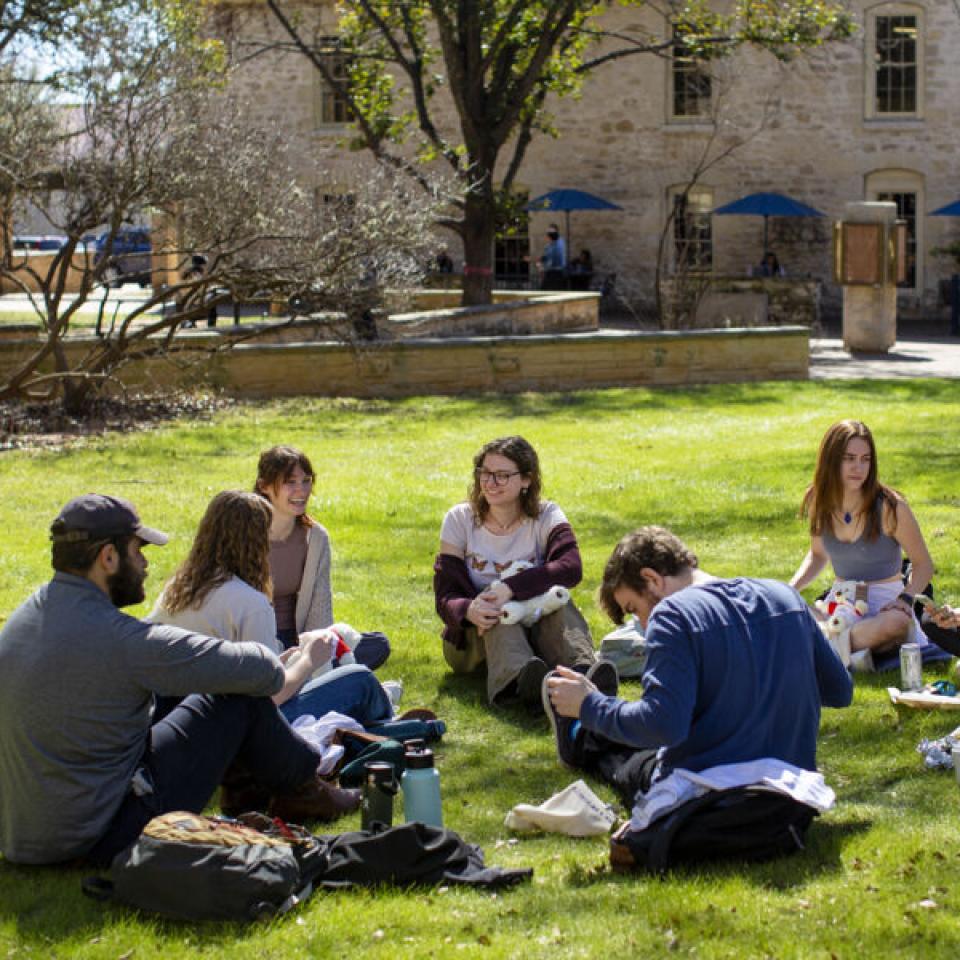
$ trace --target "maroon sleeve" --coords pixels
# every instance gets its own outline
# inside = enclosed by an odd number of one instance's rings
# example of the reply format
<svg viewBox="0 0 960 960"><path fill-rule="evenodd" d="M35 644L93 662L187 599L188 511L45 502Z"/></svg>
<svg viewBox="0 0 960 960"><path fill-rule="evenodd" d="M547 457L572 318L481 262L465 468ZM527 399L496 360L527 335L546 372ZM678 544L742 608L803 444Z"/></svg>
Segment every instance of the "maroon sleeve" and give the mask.
<svg viewBox="0 0 960 960"><path fill-rule="evenodd" d="M515 599L524 600L540 595L554 586L573 588L582 580L582 564L577 541L570 523L562 523L552 528L547 538L545 562L540 566L530 568L504 580L505 584L511 588Z"/></svg>
<svg viewBox="0 0 960 960"><path fill-rule="evenodd" d="M434 586L436 611L445 624L444 639L459 646L468 607L478 592L471 581L465 561L458 557L442 553L437 555L434 566Z"/></svg>

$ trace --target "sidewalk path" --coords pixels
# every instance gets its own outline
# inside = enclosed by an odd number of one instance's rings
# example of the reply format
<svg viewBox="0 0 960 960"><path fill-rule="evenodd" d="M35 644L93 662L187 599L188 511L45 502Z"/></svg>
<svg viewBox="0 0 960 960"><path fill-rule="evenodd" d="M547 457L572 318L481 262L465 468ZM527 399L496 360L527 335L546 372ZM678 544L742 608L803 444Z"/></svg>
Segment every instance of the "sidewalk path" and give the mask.
<svg viewBox="0 0 960 960"><path fill-rule="evenodd" d="M846 353L840 339L810 339L810 380L863 378L874 379L953 378L960 379L960 337L944 337L940 338L921 338L898 341L888 353Z"/></svg>

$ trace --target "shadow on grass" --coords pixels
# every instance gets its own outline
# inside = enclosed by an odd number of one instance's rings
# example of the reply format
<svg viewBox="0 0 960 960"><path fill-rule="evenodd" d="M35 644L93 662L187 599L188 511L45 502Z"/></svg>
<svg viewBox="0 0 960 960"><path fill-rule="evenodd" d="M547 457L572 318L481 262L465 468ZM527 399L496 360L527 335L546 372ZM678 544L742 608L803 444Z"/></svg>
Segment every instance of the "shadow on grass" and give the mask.
<svg viewBox="0 0 960 960"><path fill-rule="evenodd" d="M300 419L313 425L318 411L334 411L347 417L402 418L406 424L419 419L429 419L432 423L455 422L467 417L502 418L538 418L553 416L598 417L632 415L669 410L674 413L726 406L733 408L782 403L785 398L798 399L807 393L823 404L826 397L863 405L864 400L887 400L905 403L918 402L956 401L956 385L942 380L867 380L808 382L803 381L600 389L587 391L502 394L478 393L455 397L429 395L394 399L311 398L277 402L277 408L290 413L292 429ZM332 434L352 432L354 425L347 419L343 422L325 424L324 431Z"/></svg>
<svg viewBox="0 0 960 960"><path fill-rule="evenodd" d="M677 866L662 877L642 870L626 872L614 871L605 864L588 869L576 866L568 873L567 881L571 886L582 887L608 883L628 884L659 879L668 882L672 879L679 881L694 879L709 881L720 881L735 877L764 889L783 890L805 886L811 879L843 871L842 854L847 843L858 835L866 832L874 825L868 819L852 822L814 822L807 835L805 849L791 855L760 862L727 860Z"/></svg>
<svg viewBox="0 0 960 960"><path fill-rule="evenodd" d="M485 669L481 667L469 674L458 674L451 672L444 674L438 684L438 690L441 694L449 696L464 707L489 711L492 719L514 726L527 733L541 725L544 732L549 732L548 723L541 705L535 704L508 703L491 706L487 703Z"/></svg>
<svg viewBox="0 0 960 960"><path fill-rule="evenodd" d="M245 930L256 930L250 925L227 923L206 923L201 926L140 915L118 904L98 902L81 894L81 883L87 877L106 873L92 868L74 868L62 866L19 866L0 859L0 882L6 894L0 903L0 925L15 933L21 949L34 950L37 956L50 957L60 955L59 944L65 952L84 940L92 944L119 936L121 947L128 935L133 947L140 946L143 931L129 932L130 917L136 917L157 927L161 933L166 929L173 935L189 929L192 936L199 935L203 942L213 944L237 943L243 939Z"/></svg>

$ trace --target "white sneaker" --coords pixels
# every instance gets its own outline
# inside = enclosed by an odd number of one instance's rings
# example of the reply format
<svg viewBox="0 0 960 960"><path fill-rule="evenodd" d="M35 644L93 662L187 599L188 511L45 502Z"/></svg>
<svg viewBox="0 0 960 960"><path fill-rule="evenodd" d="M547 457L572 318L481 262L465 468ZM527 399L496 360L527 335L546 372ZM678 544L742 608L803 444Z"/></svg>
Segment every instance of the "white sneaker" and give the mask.
<svg viewBox="0 0 960 960"><path fill-rule="evenodd" d="M403 693L403 682L399 680L389 680L383 682L382 685L389 698L394 709L396 711L401 701Z"/></svg>
<svg viewBox="0 0 960 960"><path fill-rule="evenodd" d="M849 667L851 671L856 672L872 673L875 672L875 668L871 650L868 648L854 652L850 657L850 662Z"/></svg>

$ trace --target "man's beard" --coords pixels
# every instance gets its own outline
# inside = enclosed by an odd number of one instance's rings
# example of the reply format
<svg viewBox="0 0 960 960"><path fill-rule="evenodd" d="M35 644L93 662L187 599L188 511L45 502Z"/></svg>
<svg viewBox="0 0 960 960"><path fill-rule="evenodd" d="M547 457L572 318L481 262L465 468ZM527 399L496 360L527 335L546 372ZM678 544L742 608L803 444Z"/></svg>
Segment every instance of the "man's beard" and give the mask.
<svg viewBox="0 0 960 960"><path fill-rule="evenodd" d="M142 602L145 598L144 582L146 574L137 569L127 556L121 554L118 571L107 578L107 584L110 598L115 606L119 608Z"/></svg>

